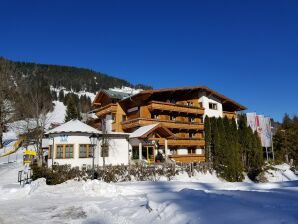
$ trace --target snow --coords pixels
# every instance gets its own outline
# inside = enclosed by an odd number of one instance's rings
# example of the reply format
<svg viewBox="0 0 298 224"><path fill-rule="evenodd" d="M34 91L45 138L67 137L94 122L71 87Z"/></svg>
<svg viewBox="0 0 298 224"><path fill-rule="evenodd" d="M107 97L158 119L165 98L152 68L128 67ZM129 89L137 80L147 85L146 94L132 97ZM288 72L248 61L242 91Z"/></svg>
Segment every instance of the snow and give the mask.
<svg viewBox="0 0 298 224"><path fill-rule="evenodd" d="M46 134L61 133L75 133L79 132L86 133L97 133L97 134L101 133L101 132L94 128L78 120L71 120L67 122L47 132Z"/></svg>
<svg viewBox="0 0 298 224"><path fill-rule="evenodd" d="M46 129L48 129L51 123L64 123L65 116L66 112L66 106L62 103L64 102L57 101L53 101L54 105L54 107L53 111L47 114Z"/></svg>
<svg viewBox="0 0 298 224"><path fill-rule="evenodd" d="M142 136L157 126L159 124L153 124L149 125L143 126L139 128L132 133L130 134L130 138L137 138Z"/></svg>
<svg viewBox="0 0 298 224"><path fill-rule="evenodd" d="M115 87L113 88L109 88L109 90L117 92L126 93L133 95L137 94L142 91L144 90L142 89L136 89L129 87L123 86L120 88Z"/></svg>
<svg viewBox="0 0 298 224"><path fill-rule="evenodd" d="M287 164L280 164L282 165L277 165L273 166L273 169L270 169L265 172L265 176L268 181L271 182L280 182L287 181L298 180L298 176L293 173L290 169L290 166Z"/></svg>
<svg viewBox="0 0 298 224"><path fill-rule="evenodd" d="M84 95L90 98L92 103L93 101L94 100L96 95L94 93L88 92L83 90L78 92L70 91L67 90L63 87L57 88L53 88L55 87L51 86L51 90L53 91L57 91L56 92L58 95L60 91L63 90L65 96L66 95L69 93L73 93L79 96L80 97Z"/></svg>
<svg viewBox="0 0 298 224"><path fill-rule="evenodd" d="M245 223L290 223L297 223L298 217L298 181L290 181L258 184L245 182L237 183L230 183L218 179L214 173L197 173L191 178L183 174L179 176L173 181L139 182L105 183L97 180L79 181L71 180L59 185L51 186L46 185L45 179L39 179L21 188L17 182L17 171L23 168L21 163L0 164L0 223L87 223L101 223L105 224L116 223L140 223L144 224L159 223L177 224L190 223ZM280 167L289 169L284 164Z"/></svg>

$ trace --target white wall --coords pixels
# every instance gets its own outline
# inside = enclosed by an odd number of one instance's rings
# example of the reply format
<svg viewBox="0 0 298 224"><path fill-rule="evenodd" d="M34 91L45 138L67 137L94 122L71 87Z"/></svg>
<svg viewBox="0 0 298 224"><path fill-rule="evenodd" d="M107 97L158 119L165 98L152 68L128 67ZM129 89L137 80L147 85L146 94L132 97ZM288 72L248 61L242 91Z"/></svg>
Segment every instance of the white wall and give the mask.
<svg viewBox="0 0 298 224"><path fill-rule="evenodd" d="M91 144L89 137L89 135L82 135L76 134L78 135L68 135L68 137L63 139L62 137L58 135L54 137L54 142L55 146L54 153L54 163L58 163L60 165L70 164L73 168L77 166L81 168L84 164L88 165L92 165L92 158L79 158L79 144ZM111 138L109 142L110 147L109 150L109 157L105 157L106 165L110 164L114 165L118 165L122 164L127 165L128 163L129 157L128 153L129 151L128 147L128 143L124 136L122 137ZM56 159L56 144L74 144L74 159ZM97 146L95 150L95 165L100 165L101 167L103 163L102 157L100 157L101 141L98 141ZM48 159L48 166L51 167L52 163L52 159ZM50 138L49 145L53 145L53 140Z"/></svg>
<svg viewBox="0 0 298 224"><path fill-rule="evenodd" d="M206 96L206 93L200 93L199 96L199 102L201 102L203 107L205 108L204 117L205 118L206 114L209 117L223 117L223 113L222 104L219 100L212 96ZM217 110L209 109L209 103L216 103L217 105Z"/></svg>
<svg viewBox="0 0 298 224"><path fill-rule="evenodd" d="M109 141L109 152L108 157L105 157L105 164L108 165L119 165L123 164L124 165L128 165L129 161L129 147L132 148L128 145L128 141L125 138L121 137L123 138L116 137L118 138L111 138L110 136ZM99 141L98 145L100 146L99 147L97 159L96 164L100 164L98 165L101 166L103 165L103 159L104 158L100 157L101 153L100 154L101 150L100 144L101 146L101 141Z"/></svg>

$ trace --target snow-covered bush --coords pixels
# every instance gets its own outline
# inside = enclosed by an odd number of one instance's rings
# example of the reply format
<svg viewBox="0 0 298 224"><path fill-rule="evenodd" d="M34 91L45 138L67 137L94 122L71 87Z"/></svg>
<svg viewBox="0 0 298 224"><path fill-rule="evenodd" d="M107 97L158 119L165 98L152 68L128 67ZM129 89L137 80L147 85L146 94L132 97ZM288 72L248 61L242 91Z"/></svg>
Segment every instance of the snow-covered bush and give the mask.
<svg viewBox="0 0 298 224"><path fill-rule="evenodd" d="M45 178L48 185L54 185L59 184L71 179L76 179L78 180L83 179L87 179L87 175L85 171L84 170L80 170L76 168L72 168L68 165L54 165L52 170L51 168L45 167L44 166L40 167L36 165L32 165L31 167L33 172L32 179L33 180L35 180L41 178Z"/></svg>

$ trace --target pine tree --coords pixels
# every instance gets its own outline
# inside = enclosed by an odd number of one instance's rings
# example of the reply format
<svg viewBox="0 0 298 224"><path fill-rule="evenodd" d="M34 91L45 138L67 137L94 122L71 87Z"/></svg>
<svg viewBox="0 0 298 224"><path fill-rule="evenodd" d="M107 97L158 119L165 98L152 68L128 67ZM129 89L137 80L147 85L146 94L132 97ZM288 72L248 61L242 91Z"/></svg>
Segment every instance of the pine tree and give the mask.
<svg viewBox="0 0 298 224"><path fill-rule="evenodd" d="M204 131L205 141L205 154L206 160L210 162L212 161L211 146L212 142L210 141L212 141L211 132L211 127L210 118L207 116L206 115L204 122L204 127L205 133Z"/></svg>
<svg viewBox="0 0 298 224"><path fill-rule="evenodd" d="M77 107L76 107L74 99L71 96L68 100L67 107L66 111L65 122L69 121L73 119L78 119L79 117L78 110L77 112Z"/></svg>
<svg viewBox="0 0 298 224"><path fill-rule="evenodd" d="M65 91L61 90L60 89L58 98L60 102L64 102L64 92Z"/></svg>

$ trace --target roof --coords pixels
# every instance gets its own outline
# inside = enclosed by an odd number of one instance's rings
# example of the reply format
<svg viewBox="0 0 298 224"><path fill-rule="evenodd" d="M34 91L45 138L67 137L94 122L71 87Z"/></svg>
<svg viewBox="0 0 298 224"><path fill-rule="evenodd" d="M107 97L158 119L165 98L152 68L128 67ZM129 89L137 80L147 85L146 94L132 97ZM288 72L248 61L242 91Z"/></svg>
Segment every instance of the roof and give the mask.
<svg viewBox="0 0 298 224"><path fill-rule="evenodd" d="M48 131L46 134L65 133L86 133L91 134L93 133L98 134L102 133L100 131L78 120L72 120L65 123L60 126Z"/></svg>
<svg viewBox="0 0 298 224"><path fill-rule="evenodd" d="M148 96L152 95L156 93L160 93L186 91L198 90L207 92L226 102L226 103L230 103L237 107L239 111L240 110L244 110L247 109L246 107L227 97L205 86L189 86L187 87L169 88L165 88L153 90L144 90L137 94L132 96L132 98L136 98L143 95L148 95ZM127 99L123 99L124 102Z"/></svg>
<svg viewBox="0 0 298 224"><path fill-rule="evenodd" d="M103 90L103 92L104 92L109 96L112 98L121 100L126 98L132 95L133 94L122 92L110 90Z"/></svg>
<svg viewBox="0 0 298 224"><path fill-rule="evenodd" d="M96 95L92 103L93 104L95 103L105 95L112 99L115 99L119 101L128 98L134 94L132 94L124 92L115 91L111 90L100 90Z"/></svg>
<svg viewBox="0 0 298 224"><path fill-rule="evenodd" d="M166 138L170 138L173 137L173 133L167 128L163 126L159 123L155 123L157 124L152 124L144 126L141 127L136 130L132 133L131 133L129 137L132 138L147 138L148 136L149 135L154 132L158 132L159 134L168 137Z"/></svg>
<svg viewBox="0 0 298 224"><path fill-rule="evenodd" d="M142 136L157 126L159 124L153 124L149 125L143 126L139 128L130 134L130 138L138 138Z"/></svg>

